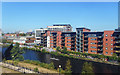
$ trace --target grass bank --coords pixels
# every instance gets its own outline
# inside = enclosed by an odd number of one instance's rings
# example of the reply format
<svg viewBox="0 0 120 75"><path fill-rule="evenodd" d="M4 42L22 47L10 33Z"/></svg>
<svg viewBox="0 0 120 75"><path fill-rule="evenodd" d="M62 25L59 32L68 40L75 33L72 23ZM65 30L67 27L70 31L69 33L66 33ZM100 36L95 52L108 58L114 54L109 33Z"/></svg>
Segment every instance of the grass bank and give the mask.
<svg viewBox="0 0 120 75"><path fill-rule="evenodd" d="M13 64L18 66L27 68L33 70L36 68L38 68L38 71L42 73L58 73L57 70L56 70L51 67L53 65L49 64L51 65L40 63L37 61L23 60L25 61L18 61L6 60L5 62ZM51 68L47 69L49 67L48 66ZM47 68L45 68L46 66ZM43 66L44 66L44 67L43 68Z"/></svg>

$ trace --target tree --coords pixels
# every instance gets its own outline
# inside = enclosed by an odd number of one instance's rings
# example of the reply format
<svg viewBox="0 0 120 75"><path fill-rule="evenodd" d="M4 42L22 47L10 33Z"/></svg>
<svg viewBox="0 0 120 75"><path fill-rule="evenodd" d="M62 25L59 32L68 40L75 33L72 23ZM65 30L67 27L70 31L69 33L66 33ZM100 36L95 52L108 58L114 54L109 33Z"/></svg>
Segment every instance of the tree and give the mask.
<svg viewBox="0 0 120 75"><path fill-rule="evenodd" d="M39 46L39 49L43 48L43 46Z"/></svg>
<svg viewBox="0 0 120 75"><path fill-rule="evenodd" d="M120 62L120 57L118 57L118 62Z"/></svg>
<svg viewBox="0 0 120 75"><path fill-rule="evenodd" d="M71 68L73 67L69 64L71 64L69 58L66 63L65 69L65 73L70 73L68 74L72 73Z"/></svg>
<svg viewBox="0 0 120 75"><path fill-rule="evenodd" d="M35 45L33 46L36 48L39 46Z"/></svg>
<svg viewBox="0 0 120 75"><path fill-rule="evenodd" d="M60 51L60 47L58 46L56 49L56 51Z"/></svg>
<svg viewBox="0 0 120 75"><path fill-rule="evenodd" d="M23 50L19 48L19 44L17 42L16 44L12 49L10 52L11 55L10 55L12 59L12 60L16 60L23 61L24 59L25 58L21 55L25 52Z"/></svg>
<svg viewBox="0 0 120 75"><path fill-rule="evenodd" d="M33 69L35 70L33 71L38 72L38 68L37 67Z"/></svg>
<svg viewBox="0 0 120 75"><path fill-rule="evenodd" d="M67 53L67 47L64 47L63 50L64 53Z"/></svg>
<svg viewBox="0 0 120 75"><path fill-rule="evenodd" d="M85 62L83 65L82 72L81 73L85 75L89 73L90 74L94 75L94 73L92 63Z"/></svg>
<svg viewBox="0 0 120 75"><path fill-rule="evenodd" d="M8 41L6 39L2 39L2 43L6 43Z"/></svg>

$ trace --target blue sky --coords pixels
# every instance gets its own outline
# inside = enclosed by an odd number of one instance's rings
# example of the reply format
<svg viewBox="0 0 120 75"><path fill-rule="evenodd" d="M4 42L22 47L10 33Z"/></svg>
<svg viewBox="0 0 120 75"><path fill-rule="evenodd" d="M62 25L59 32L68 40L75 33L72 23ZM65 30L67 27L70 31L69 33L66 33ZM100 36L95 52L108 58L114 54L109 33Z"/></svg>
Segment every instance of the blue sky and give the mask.
<svg viewBox="0 0 120 75"><path fill-rule="evenodd" d="M94 31L112 30L118 28L118 6L117 2L3 2L2 5L2 30L5 32L12 32L20 30L25 32L31 30L37 29L42 27L45 28L50 25L51 26L54 24L63 23L61 24L66 23L64 24L68 23L72 25L74 32L76 27L85 27L89 28Z"/></svg>

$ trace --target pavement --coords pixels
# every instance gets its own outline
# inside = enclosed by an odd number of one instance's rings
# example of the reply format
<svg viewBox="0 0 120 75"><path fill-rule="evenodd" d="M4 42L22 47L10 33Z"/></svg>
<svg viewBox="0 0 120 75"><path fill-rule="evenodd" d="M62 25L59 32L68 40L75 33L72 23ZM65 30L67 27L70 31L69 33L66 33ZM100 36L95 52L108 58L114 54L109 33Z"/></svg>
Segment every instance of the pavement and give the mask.
<svg viewBox="0 0 120 75"><path fill-rule="evenodd" d="M18 71L22 73L38 73L33 71L32 70L24 68L25 67L16 66L6 63L0 62L0 66L3 66L13 70Z"/></svg>

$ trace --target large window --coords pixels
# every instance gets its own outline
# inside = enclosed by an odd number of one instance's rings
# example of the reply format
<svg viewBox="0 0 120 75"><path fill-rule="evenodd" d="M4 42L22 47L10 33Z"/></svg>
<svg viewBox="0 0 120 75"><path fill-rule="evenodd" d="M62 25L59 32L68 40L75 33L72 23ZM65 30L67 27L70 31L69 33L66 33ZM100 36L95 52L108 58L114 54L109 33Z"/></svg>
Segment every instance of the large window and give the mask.
<svg viewBox="0 0 120 75"><path fill-rule="evenodd" d="M66 39L70 39L72 38L68 38Z"/></svg>
<svg viewBox="0 0 120 75"><path fill-rule="evenodd" d="M91 52L95 52L97 51L91 50Z"/></svg>
<svg viewBox="0 0 120 75"><path fill-rule="evenodd" d="M105 36L107 37L109 35L106 34Z"/></svg>
<svg viewBox="0 0 120 75"><path fill-rule="evenodd" d="M95 44L97 43L92 43L91 41L91 44Z"/></svg>
<svg viewBox="0 0 120 75"><path fill-rule="evenodd" d="M108 52L105 53L108 54Z"/></svg>
<svg viewBox="0 0 120 75"><path fill-rule="evenodd" d="M92 38L91 38L91 40L97 40Z"/></svg>
<svg viewBox="0 0 120 75"><path fill-rule="evenodd" d="M67 43L71 43L71 41L67 41Z"/></svg>
<svg viewBox="0 0 120 75"><path fill-rule="evenodd" d="M92 46L91 47L91 48L95 48L96 50L96 47Z"/></svg>
<svg viewBox="0 0 120 75"><path fill-rule="evenodd" d="M108 45L108 43L105 44Z"/></svg>
<svg viewBox="0 0 120 75"><path fill-rule="evenodd" d="M67 44L67 46L71 46L71 44Z"/></svg>
<svg viewBox="0 0 120 75"><path fill-rule="evenodd" d="M106 51L108 49L106 46Z"/></svg>

